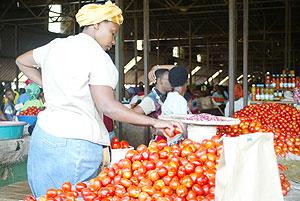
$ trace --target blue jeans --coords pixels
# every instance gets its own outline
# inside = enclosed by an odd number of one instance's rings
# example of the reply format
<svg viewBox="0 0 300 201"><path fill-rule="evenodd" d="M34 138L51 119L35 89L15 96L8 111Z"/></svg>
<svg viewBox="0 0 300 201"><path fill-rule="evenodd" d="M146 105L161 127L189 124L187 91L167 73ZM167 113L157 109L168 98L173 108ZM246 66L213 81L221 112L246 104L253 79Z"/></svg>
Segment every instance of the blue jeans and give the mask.
<svg viewBox="0 0 300 201"><path fill-rule="evenodd" d="M43 131L37 124L33 132L31 139L27 167L28 177L28 181L33 194L36 197L41 197L39 196L44 195L49 188L60 188L63 183L68 181L75 185L77 182L86 181L97 176L102 160L103 147L98 144L83 140L62 138L53 136Z"/></svg>

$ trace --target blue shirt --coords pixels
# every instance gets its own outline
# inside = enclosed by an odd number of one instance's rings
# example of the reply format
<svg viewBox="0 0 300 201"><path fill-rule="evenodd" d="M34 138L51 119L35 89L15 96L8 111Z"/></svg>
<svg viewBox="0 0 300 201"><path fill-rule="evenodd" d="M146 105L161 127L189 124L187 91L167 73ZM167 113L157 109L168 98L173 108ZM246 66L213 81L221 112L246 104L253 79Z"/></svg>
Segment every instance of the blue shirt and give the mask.
<svg viewBox="0 0 300 201"><path fill-rule="evenodd" d="M16 112L15 108L13 104L14 103L8 102L9 103L5 104L4 109L4 113L6 117L9 121L13 121L13 118Z"/></svg>
<svg viewBox="0 0 300 201"><path fill-rule="evenodd" d="M17 104L22 103L23 104L27 101L29 100L29 96L25 93L23 94L21 94L18 99L16 103Z"/></svg>

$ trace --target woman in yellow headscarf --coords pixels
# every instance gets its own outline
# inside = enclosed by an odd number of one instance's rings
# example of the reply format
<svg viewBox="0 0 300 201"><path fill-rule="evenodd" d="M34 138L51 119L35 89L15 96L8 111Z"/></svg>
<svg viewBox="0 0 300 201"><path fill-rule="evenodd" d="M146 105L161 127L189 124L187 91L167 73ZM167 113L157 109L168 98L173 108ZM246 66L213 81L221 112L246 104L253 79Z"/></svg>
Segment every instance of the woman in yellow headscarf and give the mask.
<svg viewBox="0 0 300 201"><path fill-rule="evenodd" d="M115 37L123 20L121 8L109 1L103 5L91 4L83 6L76 15L76 20L83 29L82 33L62 39L56 39L45 45L30 51L18 57L16 62L22 72L31 80L43 87L46 104L46 109L39 113L37 123L31 138L27 169L29 183L34 196L38 197L46 193L48 188L59 188L66 180L74 184L81 181L86 181L96 176L98 172L100 164L104 163L102 154L110 144L109 135L102 120L103 114L113 119L135 124L148 125L158 128L169 128L173 131L173 125L182 126L177 123L153 119L133 112L114 99L113 90L116 86L118 81L118 72L110 57L106 52L115 44ZM41 68L42 75L37 68Z"/></svg>

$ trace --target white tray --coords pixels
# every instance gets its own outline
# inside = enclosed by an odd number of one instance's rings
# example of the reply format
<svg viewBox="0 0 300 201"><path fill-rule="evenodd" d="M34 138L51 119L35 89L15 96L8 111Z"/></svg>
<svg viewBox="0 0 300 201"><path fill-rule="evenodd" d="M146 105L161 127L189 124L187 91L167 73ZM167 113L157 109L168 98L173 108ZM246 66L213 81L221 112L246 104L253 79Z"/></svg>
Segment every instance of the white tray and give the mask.
<svg viewBox="0 0 300 201"><path fill-rule="evenodd" d="M160 116L157 118L164 120L178 121L186 124L190 124L208 126L214 126L231 125L236 125L240 124L240 120L238 119L228 117L218 116L218 118L220 118L224 121L204 121L190 120L186 119L191 115L169 115L167 116Z"/></svg>

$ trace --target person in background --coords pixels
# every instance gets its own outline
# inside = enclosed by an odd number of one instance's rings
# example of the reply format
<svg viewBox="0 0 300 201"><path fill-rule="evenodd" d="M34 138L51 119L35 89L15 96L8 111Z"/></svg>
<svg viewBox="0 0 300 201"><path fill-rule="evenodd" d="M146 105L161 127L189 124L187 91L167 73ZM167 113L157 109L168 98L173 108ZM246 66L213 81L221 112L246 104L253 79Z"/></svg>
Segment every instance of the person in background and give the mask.
<svg viewBox="0 0 300 201"><path fill-rule="evenodd" d="M39 100L40 90L40 86L35 83L30 83L26 88L26 94L28 95L28 99L21 108L22 111L28 109L26 108L34 106L38 108L43 108L43 103Z"/></svg>
<svg viewBox="0 0 300 201"><path fill-rule="evenodd" d="M20 94L19 98L22 94L26 93L26 92L25 88L20 88L19 91L19 96Z"/></svg>
<svg viewBox="0 0 300 201"><path fill-rule="evenodd" d="M223 92L220 86L219 85L215 85L214 88L214 92L212 94L212 100L215 106L220 107L221 110L223 110L225 106L226 100L223 94Z"/></svg>
<svg viewBox="0 0 300 201"><path fill-rule="evenodd" d="M191 112L190 111L188 104L188 100L192 99L190 94L186 94L187 90L187 87L188 73L184 67L175 66L175 67L170 70L169 75L169 81L173 90L167 94L167 98L162 106L162 116L173 115L186 115ZM186 136L181 133L181 134L173 136L172 138L168 138L166 139L169 145L178 144L178 143L186 138ZM183 96L186 95L186 97ZM159 136L162 137L164 136Z"/></svg>
<svg viewBox="0 0 300 201"><path fill-rule="evenodd" d="M243 109L243 92L242 85L238 84L236 84L234 88L234 112L236 112L242 109ZM227 102L226 105L224 113L227 118L229 115L229 102Z"/></svg>
<svg viewBox="0 0 300 201"><path fill-rule="evenodd" d="M29 84L33 82L32 81L28 79L25 81L26 86L25 89L25 93L20 93L20 95L17 100L16 103L16 105L22 104L22 105L26 104L24 103L29 100L29 96L26 92L26 89Z"/></svg>
<svg viewBox="0 0 300 201"><path fill-rule="evenodd" d="M6 102L4 106L4 107L3 111L5 115L7 120L12 121L14 120L14 116L16 115L16 111L14 103L15 95L14 91L11 89L7 89L4 94L7 101Z"/></svg>
<svg viewBox="0 0 300 201"><path fill-rule="evenodd" d="M156 85L155 86L148 95L146 95L139 105L138 105L132 110L140 114L144 114L151 117L156 118L161 114L161 107L163 104L166 98L168 92L172 90L168 77L169 75L169 70L167 69L157 69L155 72L156 81Z"/></svg>
<svg viewBox="0 0 300 201"><path fill-rule="evenodd" d="M196 88L192 86L187 86L187 90L185 94L184 93L184 98L185 98L188 104L188 107L192 114L196 114L200 112L198 102L198 95L194 94L192 89Z"/></svg>
<svg viewBox="0 0 300 201"><path fill-rule="evenodd" d="M34 131L31 137L27 166L29 184L35 197L43 196L49 188L59 189L66 180L74 185L79 182L88 181L98 175L101 165L109 162L104 160L109 153L110 140L108 132L103 122L103 114L115 120L142 126L152 126L157 129L169 128L174 131L174 125L183 129L180 123L172 121L165 121L152 118L134 112L126 107L114 98L114 90L117 85L119 72L107 52L116 44L115 38L123 21L122 10L109 0L102 5L93 3L83 6L75 16L76 20L83 29L82 33L64 38L58 38L43 46L27 52L17 58L16 62L20 70L31 80L43 87L47 105L46 109L40 112Z"/></svg>
<svg viewBox="0 0 300 201"><path fill-rule="evenodd" d="M19 92L17 90L13 90L12 87L11 82L6 82L4 85L4 92L7 90L12 90L14 94L14 98L13 103L15 105L17 101L17 100L19 97ZM7 104L7 100L8 102L7 97L6 99L4 95L3 103L4 105Z"/></svg>
<svg viewBox="0 0 300 201"><path fill-rule="evenodd" d="M187 90L187 85L188 73L184 67L175 66L175 67L170 70L169 75L169 81L173 90L172 92L169 92L165 101L162 106L162 115L170 115L175 114L184 115L189 113L189 110L187 101L184 97L185 94Z"/></svg>
<svg viewBox="0 0 300 201"><path fill-rule="evenodd" d="M26 93L26 89L28 85L27 84L24 90L25 90L25 93L21 93L23 94L20 93L20 96L18 98L16 102L16 108L18 111L22 108L26 101L27 102L29 99L29 95ZM29 82L24 82L27 83Z"/></svg>
<svg viewBox="0 0 300 201"><path fill-rule="evenodd" d="M41 103L45 104L45 99L44 95L43 88L40 88L40 92L38 98L39 99Z"/></svg>
<svg viewBox="0 0 300 201"><path fill-rule="evenodd" d="M133 96L129 104L130 104L130 105L132 109L138 105L144 97L144 88L143 84L144 86L143 82L140 82L138 86L136 95Z"/></svg>

